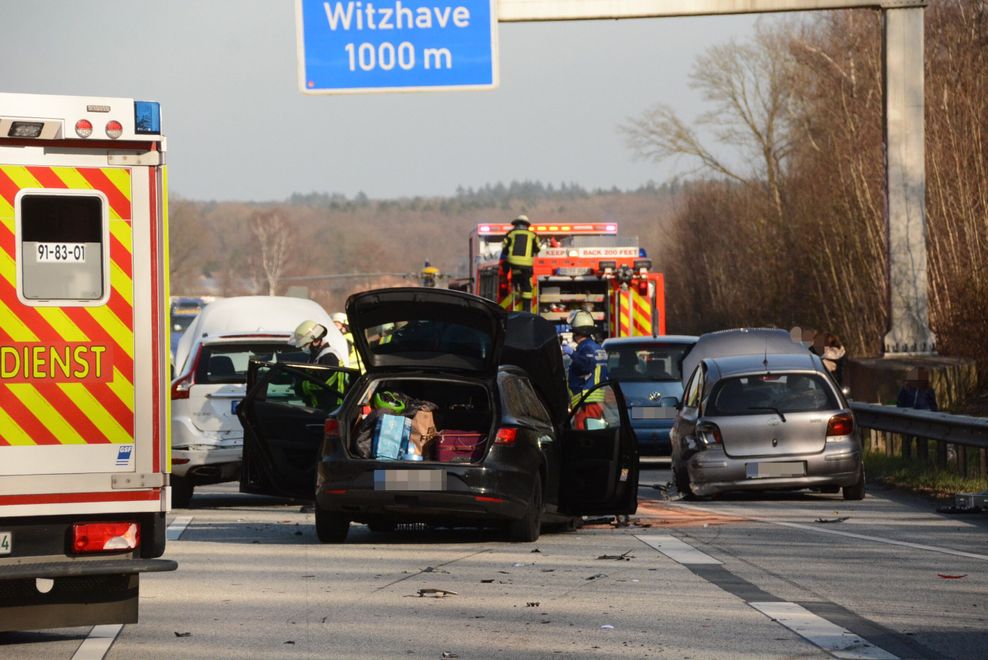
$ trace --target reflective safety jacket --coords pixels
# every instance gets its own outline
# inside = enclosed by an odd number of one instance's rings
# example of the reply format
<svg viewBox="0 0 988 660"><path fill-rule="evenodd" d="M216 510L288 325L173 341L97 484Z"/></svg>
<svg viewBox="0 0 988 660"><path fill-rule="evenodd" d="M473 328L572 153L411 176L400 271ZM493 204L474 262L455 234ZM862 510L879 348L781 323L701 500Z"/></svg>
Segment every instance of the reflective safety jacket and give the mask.
<svg viewBox="0 0 988 660"><path fill-rule="evenodd" d="M330 411L335 409L342 403L348 379L347 374L342 372L335 372L324 381L329 389L325 389L316 383L308 380L303 381L301 385L302 395L307 406L314 408L320 408Z"/></svg>
<svg viewBox="0 0 988 660"><path fill-rule="evenodd" d="M356 349L354 339L352 333L348 331L343 335L347 342L349 349L349 354L348 359L350 368L357 369L363 374L365 371L360 358L359 354Z"/></svg>
<svg viewBox="0 0 988 660"><path fill-rule="evenodd" d="M580 342L572 353L568 379L568 384L571 400L569 405L574 406L585 393L608 379L607 372L607 354L601 346L591 339L587 338ZM588 397L587 401L604 401L604 390L599 390Z"/></svg>
<svg viewBox="0 0 988 660"><path fill-rule="evenodd" d="M502 256L510 266L532 267L534 255L538 254L542 247L541 241L535 233L527 229L517 228L511 230L502 241Z"/></svg>

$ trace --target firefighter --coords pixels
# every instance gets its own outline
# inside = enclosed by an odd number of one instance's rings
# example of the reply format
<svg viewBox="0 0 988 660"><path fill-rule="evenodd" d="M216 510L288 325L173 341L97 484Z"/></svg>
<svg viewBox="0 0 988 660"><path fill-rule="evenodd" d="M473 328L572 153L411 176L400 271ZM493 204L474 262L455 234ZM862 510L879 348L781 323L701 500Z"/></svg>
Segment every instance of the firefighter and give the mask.
<svg viewBox="0 0 988 660"><path fill-rule="evenodd" d="M607 354L593 338L593 334L596 329L592 315L583 309L573 313L570 318L571 331L577 346L572 353L568 376L568 385L571 399L570 404L571 408L575 407L585 394L607 380ZM573 429L588 429L586 419L604 420L604 412L601 404L604 400L604 391L600 388L587 396L580 408L573 417Z"/></svg>
<svg viewBox="0 0 988 660"><path fill-rule="evenodd" d="M297 326L289 343L293 346L309 351L309 363L329 366L341 366L340 357L324 339L328 331L326 327L316 321L306 320ZM342 401L346 383L345 372L335 371L325 380L326 389L308 379L301 382L300 393L309 407L331 410L337 407Z"/></svg>
<svg viewBox="0 0 988 660"><path fill-rule="evenodd" d="M520 291L526 311L533 311L532 306L533 295L532 290L533 268L534 256L541 251L542 245L538 235L530 229L531 224L526 215L520 215L511 222L513 228L505 237L502 243L502 259L506 262L511 274L512 285L514 289Z"/></svg>
<svg viewBox="0 0 988 660"><path fill-rule="evenodd" d="M440 270L436 267L432 266L430 262L426 260L423 267L420 272L420 278L421 286L431 288L435 288L437 285L437 281L440 276Z"/></svg>
<svg viewBox="0 0 988 660"><path fill-rule="evenodd" d="M331 318L336 326L340 331L347 342L349 352L348 357L348 361L352 368L357 368L363 373L364 369L358 353L356 349L353 335L349 327L348 318L346 314L342 312L338 312L331 315Z"/></svg>

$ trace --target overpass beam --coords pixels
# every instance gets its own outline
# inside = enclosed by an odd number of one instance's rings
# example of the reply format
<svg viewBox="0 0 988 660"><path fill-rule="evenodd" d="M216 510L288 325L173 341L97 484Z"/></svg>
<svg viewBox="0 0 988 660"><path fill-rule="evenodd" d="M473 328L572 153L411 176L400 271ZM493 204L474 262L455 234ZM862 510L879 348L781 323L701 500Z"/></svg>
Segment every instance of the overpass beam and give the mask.
<svg viewBox="0 0 988 660"><path fill-rule="evenodd" d="M924 7L883 9L885 166L886 170L886 208L888 233L889 331L884 338L885 355L932 354L935 350L935 339L930 329L927 262L927 232L925 212L924 39Z"/></svg>

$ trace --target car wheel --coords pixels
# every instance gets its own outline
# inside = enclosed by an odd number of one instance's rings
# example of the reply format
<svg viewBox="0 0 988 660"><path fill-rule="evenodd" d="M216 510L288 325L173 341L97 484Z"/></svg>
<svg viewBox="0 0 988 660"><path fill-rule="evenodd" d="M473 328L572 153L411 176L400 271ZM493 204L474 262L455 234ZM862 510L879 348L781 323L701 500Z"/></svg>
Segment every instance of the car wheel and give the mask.
<svg viewBox="0 0 988 660"><path fill-rule="evenodd" d="M865 495L865 477L863 465L859 469L859 476L857 481L853 484L842 488L843 499L848 500L862 500Z"/></svg>
<svg viewBox="0 0 988 660"><path fill-rule="evenodd" d="M674 484L678 493L684 498L692 498L692 492L690 479L688 471L686 467L677 467L673 467Z"/></svg>
<svg viewBox="0 0 988 660"><path fill-rule="evenodd" d="M539 539L541 528L541 524L543 511L542 490L541 478L537 476L534 481L531 498L525 513L520 519L510 522L507 527L507 538L513 542L533 542Z"/></svg>
<svg viewBox="0 0 988 660"><path fill-rule="evenodd" d="M316 505L315 512L315 523L317 536L320 542L325 543L340 543L344 542L347 536L350 524L350 521L339 513L326 511Z"/></svg>
<svg viewBox="0 0 988 660"><path fill-rule="evenodd" d="M172 492L172 508L189 508L194 490L194 484L191 478L182 476L172 475L170 481Z"/></svg>

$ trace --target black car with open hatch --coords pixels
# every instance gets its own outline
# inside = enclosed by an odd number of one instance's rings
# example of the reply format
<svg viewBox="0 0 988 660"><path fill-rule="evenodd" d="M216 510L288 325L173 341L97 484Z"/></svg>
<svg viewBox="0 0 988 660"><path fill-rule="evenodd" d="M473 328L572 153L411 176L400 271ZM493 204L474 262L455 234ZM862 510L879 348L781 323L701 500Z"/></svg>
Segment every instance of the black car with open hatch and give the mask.
<svg viewBox="0 0 988 660"><path fill-rule="evenodd" d="M374 531L392 530L398 523L425 523L441 526L499 526L512 541L536 541L543 522L564 522L582 515L634 513L637 506L638 452L618 385L606 382L588 394L595 416L577 415L584 402L569 409L562 360L554 326L539 316L507 312L493 302L465 293L441 289L391 288L351 295L345 309L366 373L316 365L257 363L251 365L247 395L237 411L245 430L241 491L314 500L317 537L323 542L344 542L351 522L365 523ZM346 382L345 395L339 400L339 378Z"/></svg>

